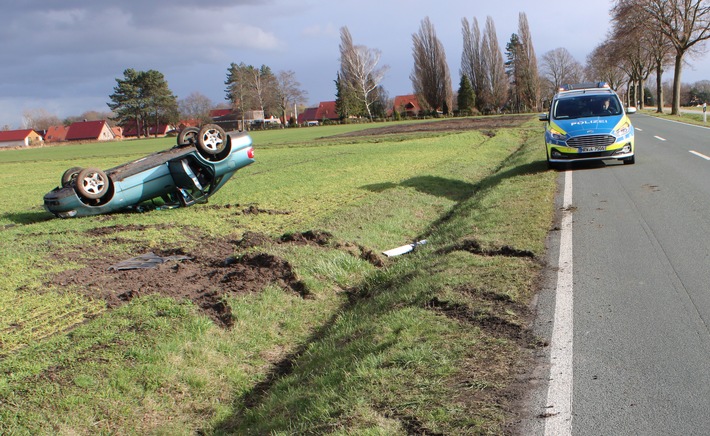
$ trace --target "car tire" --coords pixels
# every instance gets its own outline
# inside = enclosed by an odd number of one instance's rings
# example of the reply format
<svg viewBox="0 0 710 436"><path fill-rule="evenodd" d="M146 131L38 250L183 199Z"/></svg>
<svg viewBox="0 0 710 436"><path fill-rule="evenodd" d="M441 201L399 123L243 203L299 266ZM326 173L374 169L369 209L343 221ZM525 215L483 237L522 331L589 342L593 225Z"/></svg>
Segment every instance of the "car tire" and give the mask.
<svg viewBox="0 0 710 436"><path fill-rule="evenodd" d="M200 151L210 156L219 154L224 150L227 144L227 135L223 128L215 124L207 124L199 130L197 141L197 146Z"/></svg>
<svg viewBox="0 0 710 436"><path fill-rule="evenodd" d="M194 145L197 143L197 138L200 131L197 127L188 127L179 132L177 139L177 147L183 146Z"/></svg>
<svg viewBox="0 0 710 436"><path fill-rule="evenodd" d="M76 180L77 176L81 172L83 168L79 167L74 167L70 168L64 172L61 178L61 187L70 185L72 181Z"/></svg>
<svg viewBox="0 0 710 436"><path fill-rule="evenodd" d="M623 162L625 165L634 164L635 162L635 156L636 155L632 156L623 160Z"/></svg>
<svg viewBox="0 0 710 436"><path fill-rule="evenodd" d="M79 172L76 178L76 191L83 197L89 199L100 199L105 195L109 187L109 180L104 171L94 168L86 168Z"/></svg>

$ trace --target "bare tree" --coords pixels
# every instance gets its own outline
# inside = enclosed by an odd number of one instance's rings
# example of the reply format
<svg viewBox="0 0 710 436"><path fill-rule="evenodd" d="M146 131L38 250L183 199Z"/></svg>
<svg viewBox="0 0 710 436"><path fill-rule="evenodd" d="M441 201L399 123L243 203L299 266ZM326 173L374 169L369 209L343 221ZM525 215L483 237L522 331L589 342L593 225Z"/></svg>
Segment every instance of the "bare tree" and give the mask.
<svg viewBox="0 0 710 436"><path fill-rule="evenodd" d="M453 101L453 92L450 74L443 45L436 35L435 29L427 16L422 22L418 33L412 35L413 41L413 47L414 69L410 76L413 84L413 88L421 103L426 103L430 109L436 111L440 110L447 114L452 109Z"/></svg>
<svg viewBox="0 0 710 436"><path fill-rule="evenodd" d="M639 45L640 47L636 56L627 59L638 58L642 49L645 63L649 63L649 73L655 69L656 81L657 112L663 112L663 91L662 80L663 70L672 60L670 55L672 48L670 41L664 34L648 24L654 22L654 18L648 13L647 9L640 6L638 0L616 0L611 12L614 25L613 39L619 41L612 43L615 47L614 54L616 59L623 54L615 49L626 50L629 46ZM639 84L643 93L644 84Z"/></svg>
<svg viewBox="0 0 710 436"><path fill-rule="evenodd" d="M240 113L242 126L244 126L245 119L245 111L250 110L254 101L252 89L250 85L250 77L253 67L242 62L239 64L231 63L228 70L227 79L224 84L227 86L226 93L226 99L230 101L233 110Z"/></svg>
<svg viewBox="0 0 710 436"><path fill-rule="evenodd" d="M68 116L60 123L66 126L70 125L75 122L90 121L95 121L104 120L112 127L116 126L117 124L114 113L110 112L104 112L91 110L83 112L79 115L72 115ZM57 125L55 122L51 125Z"/></svg>
<svg viewBox="0 0 710 436"><path fill-rule="evenodd" d="M503 57L498 41L492 17L488 16L483 35L481 52L487 78L487 83L489 87L484 93L484 98L487 98L491 110L498 113L503 107L507 101L508 85Z"/></svg>
<svg viewBox="0 0 710 436"><path fill-rule="evenodd" d="M37 109L31 109L23 111L23 127L26 129L32 129L38 131L43 131L52 126L61 125L62 123L56 115L49 113L46 109L41 108Z"/></svg>
<svg viewBox="0 0 710 436"><path fill-rule="evenodd" d="M462 18L463 47L461 63L461 75L466 75L471 85L474 94L476 107L480 111L483 106L483 90L487 88L486 83L486 76L484 72L481 53L481 38L480 31L476 17L470 25L466 18Z"/></svg>
<svg viewBox="0 0 710 436"><path fill-rule="evenodd" d="M519 59L519 64L522 70L517 74L516 81L520 90L520 95L522 102L526 107L536 111L539 107L540 93L540 82L536 56L528 23L527 18L525 13L519 13L519 38L520 42Z"/></svg>
<svg viewBox="0 0 710 436"><path fill-rule="evenodd" d="M368 117L368 118L373 119L371 107L377 98L375 90L379 87L389 67L385 65L378 67L381 56L381 52L376 49L372 49L362 45L353 45L352 38L347 27L342 27L340 30L341 37L340 52L340 60L341 66L340 77L345 85L354 91L353 95L363 103Z"/></svg>
<svg viewBox="0 0 710 436"><path fill-rule="evenodd" d="M278 103L279 112L282 119L282 128L286 122L286 109L290 107L290 105L296 105L305 102L307 92L301 89L301 84L296 80L294 71L289 70L287 71L280 71L276 77L276 96Z"/></svg>
<svg viewBox="0 0 710 436"><path fill-rule="evenodd" d="M639 102L642 108L645 103L645 83L651 72L655 69L658 74L662 74L662 64L665 60L669 45L663 34L649 27L648 23L653 21L645 9L640 7L636 0L617 0L612 10L613 31L611 36L615 50L613 52L615 58L623 57L623 63L627 65L630 76L635 85L633 89L635 101ZM662 93L658 100L662 102Z"/></svg>
<svg viewBox="0 0 710 436"><path fill-rule="evenodd" d="M566 48L557 48L547 52L542 57L542 72L543 78L547 80L550 85L548 91L554 93L564 84L581 82L583 78L583 73L581 64L577 61L573 57Z"/></svg>
<svg viewBox="0 0 710 436"><path fill-rule="evenodd" d="M262 65L259 69L255 68L250 68L249 73L254 99L255 106L266 113L270 114L277 109L278 103L275 91L277 84L276 78L268 66Z"/></svg>
<svg viewBox="0 0 710 436"><path fill-rule="evenodd" d="M671 114L676 115L680 114L681 75L684 58L687 54L699 51L701 46L710 36L710 2L706 0L637 0L639 5L643 8L661 33L667 37L675 50L675 61L673 85L672 110Z"/></svg>
<svg viewBox="0 0 710 436"><path fill-rule="evenodd" d="M609 84L612 89L618 90L626 76L626 71L622 68L623 62L619 57L614 55L616 52L616 46L613 40L608 39L596 47L587 57L586 62L587 62L585 75L596 80L603 81Z"/></svg>
<svg viewBox="0 0 710 436"><path fill-rule="evenodd" d="M185 98L178 101L179 112L182 119L196 120L201 124L206 123L210 121L210 112L214 105L210 99L204 95L198 92L193 92Z"/></svg>
<svg viewBox="0 0 710 436"><path fill-rule="evenodd" d="M508 60L507 64L511 88L512 104L516 111L520 111L537 110L540 96L540 83L537 62L526 17L524 13L519 13L519 34L512 34L510 42L506 45Z"/></svg>
<svg viewBox="0 0 710 436"><path fill-rule="evenodd" d="M673 61L671 54L673 49L669 40L665 38L661 32L651 32L648 36L650 45L649 50L655 67L656 85L656 94L657 112L662 114L664 105L664 96L662 83L664 68L672 63Z"/></svg>

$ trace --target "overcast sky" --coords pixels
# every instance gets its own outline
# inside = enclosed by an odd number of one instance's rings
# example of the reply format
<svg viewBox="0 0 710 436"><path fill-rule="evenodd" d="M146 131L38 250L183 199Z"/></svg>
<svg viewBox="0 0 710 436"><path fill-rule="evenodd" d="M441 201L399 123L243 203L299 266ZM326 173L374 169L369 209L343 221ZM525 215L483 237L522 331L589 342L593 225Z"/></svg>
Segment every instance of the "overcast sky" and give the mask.
<svg viewBox="0 0 710 436"><path fill-rule="evenodd" d="M124 69L157 70L164 74L172 91L181 99L197 91L217 103L224 102L226 73L231 62L269 66L273 71L292 70L308 95L309 105L334 99L334 80L339 67L339 29L347 25L355 44L382 51L380 64L390 66L383 85L391 97L413 92L409 76L412 70L412 35L418 32L422 20L428 16L444 46L452 75L453 86L457 89L462 46L461 20L477 18L482 32L488 15L493 18L501 50L518 29L519 12L526 13L537 57L558 47L565 47L582 65L590 52L605 39L610 25L609 12L611 1L567 0L361 0L354 2L315 0L124 0L118 2L102 0L3 0L3 24L0 28L0 51L4 58L0 66L0 124L20 129L24 110L43 109L63 119L91 110L105 112L117 78L122 78ZM689 83L710 78L707 66L703 66L706 56L692 61L683 72L683 82Z"/></svg>

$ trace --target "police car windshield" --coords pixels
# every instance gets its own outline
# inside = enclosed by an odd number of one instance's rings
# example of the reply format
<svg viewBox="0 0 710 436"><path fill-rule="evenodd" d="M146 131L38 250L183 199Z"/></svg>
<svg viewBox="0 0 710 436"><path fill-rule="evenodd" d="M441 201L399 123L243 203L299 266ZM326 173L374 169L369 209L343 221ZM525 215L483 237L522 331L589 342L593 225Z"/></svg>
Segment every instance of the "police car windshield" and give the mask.
<svg viewBox="0 0 710 436"><path fill-rule="evenodd" d="M619 100L614 95L582 95L558 98L553 108L553 118L558 119L569 119L591 117L618 116L623 112Z"/></svg>

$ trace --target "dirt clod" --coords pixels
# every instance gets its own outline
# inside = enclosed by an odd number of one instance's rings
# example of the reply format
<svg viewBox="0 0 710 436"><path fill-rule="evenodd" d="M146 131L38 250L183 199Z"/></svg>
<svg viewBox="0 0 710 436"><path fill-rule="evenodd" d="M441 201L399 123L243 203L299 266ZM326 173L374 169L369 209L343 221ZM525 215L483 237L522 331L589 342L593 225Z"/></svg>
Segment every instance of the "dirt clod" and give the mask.
<svg viewBox="0 0 710 436"><path fill-rule="evenodd" d="M70 286L92 299L103 299L110 309L129 302L135 298L153 294L191 300L220 326L229 327L233 324L230 307L224 302L226 296L260 292L268 285L274 285L305 298L309 297L309 290L298 278L289 262L279 257L264 253L251 253L235 257L235 244L221 240L203 245L203 249L188 254L183 250L177 250L193 259L167 262L154 268L115 271L108 268L120 260L109 256L99 256L88 260L78 258L79 254L69 255L87 266L80 269L64 271L54 276L51 284L60 287ZM175 254L176 250L155 251L159 256L169 256Z"/></svg>

